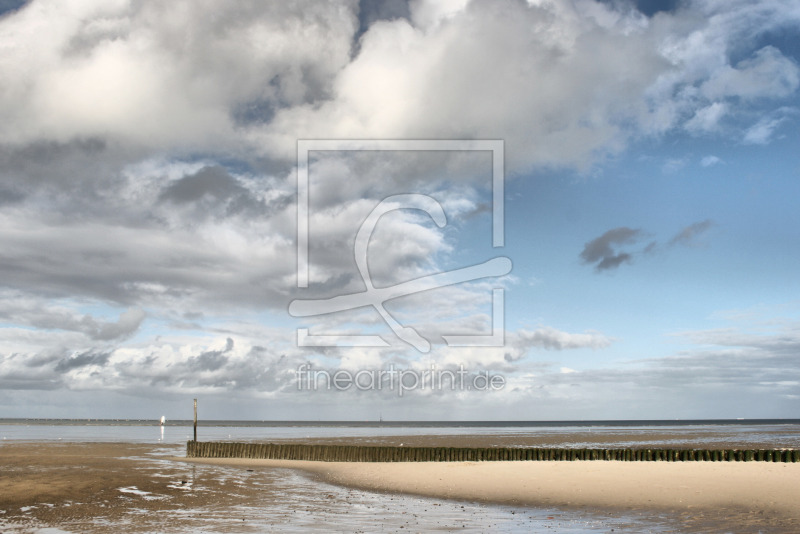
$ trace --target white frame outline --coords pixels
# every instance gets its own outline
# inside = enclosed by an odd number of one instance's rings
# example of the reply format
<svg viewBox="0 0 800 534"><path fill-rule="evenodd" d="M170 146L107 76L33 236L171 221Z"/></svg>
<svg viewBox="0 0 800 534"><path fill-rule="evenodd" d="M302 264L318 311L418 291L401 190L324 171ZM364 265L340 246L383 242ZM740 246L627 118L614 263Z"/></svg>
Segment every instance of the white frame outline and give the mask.
<svg viewBox="0 0 800 534"><path fill-rule="evenodd" d="M504 140L421 140L399 139L344 139L340 140L322 139L299 139L297 143L297 288L307 288L309 283L309 154L313 151L489 151L492 155L492 244L494 248L504 248ZM495 288L492 292L492 333L476 335L441 335L449 347L493 347L504 346L504 288ZM297 328L297 346L310 347L386 347L391 346L381 336L371 335L309 334L309 328Z"/></svg>

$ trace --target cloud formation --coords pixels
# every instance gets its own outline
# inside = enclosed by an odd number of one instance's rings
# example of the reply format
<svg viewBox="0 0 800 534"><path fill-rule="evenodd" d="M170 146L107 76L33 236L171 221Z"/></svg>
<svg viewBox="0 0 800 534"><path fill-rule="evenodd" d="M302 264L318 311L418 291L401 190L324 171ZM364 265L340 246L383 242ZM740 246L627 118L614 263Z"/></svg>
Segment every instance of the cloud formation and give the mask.
<svg viewBox="0 0 800 534"><path fill-rule="evenodd" d="M348 62L353 34L357 30L356 2L341 2L334 4L241 1L199 9L190 2L179 1L168 5L120 1L96 3L37 0L0 20L0 29L7 51L0 66L3 77L14 75L16 80L0 98L0 108L4 118L0 142L18 144L44 139L62 143L73 139L102 137L155 148L230 145L237 137L234 130L241 125L260 121L281 106L306 104L324 98L338 70Z"/></svg>
<svg viewBox="0 0 800 534"><path fill-rule="evenodd" d="M182 0L167 7L154 3L106 2L101 4L36 0L0 19L0 31L7 48L0 70L7 85L0 102L0 141L17 146L43 141L66 143L82 139L106 139L132 146L186 150L255 150L291 161L295 139L313 137L499 137L508 140L513 166L519 170L542 164L588 165L598 154L619 151L633 135L663 132L686 123L690 129L709 130L725 117L745 117L731 103L784 98L800 85L800 71L796 63L771 44L745 53L740 45L797 22L800 15L780 2L698 2L649 18L627 4L546 2L384 2L372 6L351 1L332 4L240 1L199 9Z"/></svg>
<svg viewBox="0 0 800 534"><path fill-rule="evenodd" d="M595 264L595 270L600 271L617 268L623 263L632 261L631 253L614 250L621 245L628 245L636 242L641 238L642 234L641 230L624 227L619 227L607 231L601 236L586 243L580 256L584 263L589 264Z"/></svg>
<svg viewBox="0 0 800 534"><path fill-rule="evenodd" d="M632 263L635 254L650 254L662 247L658 241L650 241L642 250L621 249L639 243L646 235L643 230L626 227L619 227L607 231L602 235L586 243L580 257L584 264L595 264L595 270L599 272L618 268L625 263ZM690 224L684 228L667 241L667 246L681 245L686 246L694 246L698 244L697 238L714 226L714 222L709 219Z"/></svg>
<svg viewBox="0 0 800 534"><path fill-rule="evenodd" d="M95 341L104 341L121 340L134 334L139 328L146 316L145 312L138 308L132 308L121 313L117 321L108 321L96 318L89 314L81 314L70 307L63 305L53 305L42 299L38 299L11 294L6 292L0 300L0 321L10 322L38 329L51 330L62 330L84 334L89 339Z"/></svg>
<svg viewBox="0 0 800 534"><path fill-rule="evenodd" d="M395 283L456 266L461 259L458 244L491 202L485 179L493 164L485 155L317 153L311 160L311 289L301 293L296 286L296 152L298 139L343 138L504 139L507 176L526 180L538 169L588 170L639 141L681 133L764 147L780 138L798 114L792 102L800 86L800 69L791 51L768 38L800 26L800 7L780 0L697 0L675 3L657 13L650 2L546 1L427 0L370 2L190 2L35 0L1 3L0 27L0 302L0 365L3 388L152 391L165 384L175 389L276 394L288 387L287 368L310 357L297 347L284 313L289 300L364 289L352 255L354 231L374 206L389 194L420 190L440 200L448 216L448 227L439 230L427 217L402 209L381 221L370 243L370 271L377 284ZM394 311L428 335L444 327L487 329L486 284L446 289L445 298L393 302ZM510 361L502 350L475 356L498 366L515 364L528 350L606 349L612 340L600 332L568 333L543 327L514 333ZM657 245L645 245L646 230L619 226L585 243L580 259L598 271L613 271ZM359 313L322 323L348 332L374 331L380 323L375 314ZM693 223L662 243L691 246L713 226L709 220ZM663 170L676 171L695 159L675 157ZM325 357L359 359L363 354L343 351ZM266 332L255 325L260 320L282 325ZM717 156L705 156L703 167L721 162Z"/></svg>
<svg viewBox="0 0 800 534"><path fill-rule="evenodd" d="M533 331L523 329L509 334L507 343L508 347L504 357L508 363L522 358L532 349L538 349L562 351L588 348L597 350L610 347L614 340L599 332L572 333L561 331L551 327L540 327Z"/></svg>
<svg viewBox="0 0 800 534"><path fill-rule="evenodd" d="M672 238L668 243L669 245L682 244L680 245L690 246L696 244L696 238L700 235L708 231L715 224L709 219L694 223L684 228Z"/></svg>

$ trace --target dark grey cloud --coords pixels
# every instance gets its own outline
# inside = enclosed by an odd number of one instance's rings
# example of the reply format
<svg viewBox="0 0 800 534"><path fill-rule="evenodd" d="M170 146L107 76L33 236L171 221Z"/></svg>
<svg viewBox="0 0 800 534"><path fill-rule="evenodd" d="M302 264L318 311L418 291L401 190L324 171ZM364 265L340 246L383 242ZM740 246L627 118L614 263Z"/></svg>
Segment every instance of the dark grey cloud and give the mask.
<svg viewBox="0 0 800 534"><path fill-rule="evenodd" d="M293 200L293 195L282 195L268 203L262 202L248 189L242 185L222 167L216 166L208 166L193 174L185 176L171 183L162 190L159 196L159 202L168 202L178 205L191 205L197 207L205 214L211 214L217 211L221 216L228 217L244 214L250 216L270 216L287 208Z"/></svg>
<svg viewBox="0 0 800 534"><path fill-rule="evenodd" d="M601 271L619 267L622 263L630 262L632 257L630 253L614 250L621 245L626 245L634 243L639 240L642 235L641 230L624 227L617 227L606 232L602 235L585 244L584 249L579 255L585 264L595 264L596 271Z"/></svg>
<svg viewBox="0 0 800 534"><path fill-rule="evenodd" d="M7 188L0 186L0 206L17 203L21 201L25 198L25 195L17 189Z"/></svg>
<svg viewBox="0 0 800 534"><path fill-rule="evenodd" d="M10 323L48 330L61 330L82 333L92 340L97 341L105 341L122 340L134 334L139 328L147 314L139 308L133 308L122 313L116 322L99 319L89 314L81 314L71 309L49 305L37 299L29 298L16 299L12 296L7 296L0 304L0 319Z"/></svg>
<svg viewBox="0 0 800 534"><path fill-rule="evenodd" d="M99 144L88 142L67 144L45 143L0 152L0 204L6 201L4 214L16 222L0 229L0 285L36 296L56 298L88 297L129 307L151 305L153 298L175 301L192 295L202 300L216 292L210 303L251 301L262 306L284 306L286 286L282 277L295 269L289 237L295 235L294 220L286 214L294 199L294 190L285 184L285 178L250 174L241 177L216 164L198 170L192 163L154 161L130 167ZM83 329L95 339L108 339L115 331L98 324ZM198 309L197 300L186 309Z"/></svg>
<svg viewBox="0 0 800 534"><path fill-rule="evenodd" d="M89 337L95 340L117 340L125 338L136 332L147 315L142 309L133 309L125 312L121 315L118 321L114 323L106 322L89 321L87 326L83 331L87 333Z"/></svg>
<svg viewBox="0 0 800 534"><path fill-rule="evenodd" d="M214 242L207 236L181 228L172 231L165 229L137 231L131 228L110 225L106 227L96 221L85 226L67 226L50 231L0 233L3 253L0 257L0 279L3 285L34 295L62 298L77 297L95 299L116 305L140 307L172 302L184 309L203 307L208 310L231 305L268 307L285 306L287 285L282 278L293 267L291 243L279 243L274 247L284 251L285 261L280 258L269 261L260 259L259 250L271 246L267 225L254 239L252 247L233 254L224 242ZM192 219L182 219L181 224L191 227Z"/></svg>
<svg viewBox="0 0 800 534"><path fill-rule="evenodd" d="M694 244L697 237L710 229L714 224L712 220L709 219L694 223L684 228L669 241L669 245L679 244L688 246Z"/></svg>
<svg viewBox="0 0 800 534"><path fill-rule="evenodd" d="M75 369L85 367L90 365L94 365L102 367L106 365L111 355L111 352L95 352L89 351L65 358L59 361L55 367L55 372L66 372Z"/></svg>
<svg viewBox="0 0 800 534"><path fill-rule="evenodd" d="M99 138L88 138L65 141L39 140L21 144L0 144L0 189L10 190L25 196L35 193L57 196L68 194L73 216L84 211L110 188L119 184L113 179L130 154L118 148L108 149L105 141ZM62 212L55 201L50 206L53 211Z"/></svg>
<svg viewBox="0 0 800 534"><path fill-rule="evenodd" d="M257 391L268 391L272 392L281 390L292 389L297 386L294 380L294 370L299 363L293 363L284 355L273 354L266 348L254 346L249 352L246 358L231 362L228 367L228 379L233 388L246 389Z"/></svg>
<svg viewBox="0 0 800 534"><path fill-rule="evenodd" d="M166 367L155 358L153 365L145 365L141 362L120 367L118 371L125 375L127 382L141 384L145 388L154 388L159 391L180 387L193 387L221 389L229 392L290 390L295 386L293 370L300 361L296 355L290 362L286 356L277 354L266 348L254 345L246 351L235 350L236 344L229 336L223 349L205 351L180 362L176 362ZM157 368L152 371L149 367Z"/></svg>
<svg viewBox="0 0 800 534"><path fill-rule="evenodd" d="M206 388L217 391L224 390L231 392L292 390L295 385L293 371L301 360L297 354L289 358L258 345L246 350L240 350L230 336L222 349L205 350L194 356L184 357L175 351L176 346L156 345L140 348L107 349L95 347L76 351L67 349L28 354L15 353L7 354L0 353L0 388L40 390L68 389L79 383L83 389L87 384L143 395L159 395L185 387Z"/></svg>
<svg viewBox="0 0 800 534"><path fill-rule="evenodd" d="M363 34L376 22L382 20L394 20L400 18L410 20L409 0L359 0L358 9L358 18L359 26L358 31L354 37L356 42L355 53L359 50L358 41Z"/></svg>
<svg viewBox="0 0 800 534"><path fill-rule="evenodd" d="M620 250L625 246L634 245L647 235L640 229L632 229L628 227L619 227L610 230L594 240L586 243L580 257L585 264L593 264L598 272L617 268L624 263L632 263L635 253L648 255L653 254L662 249L661 244L656 240L650 242L640 250ZM714 226L714 221L707 219L687 226L675 235L667 242L668 246L680 245L691 246L697 243L696 239Z"/></svg>
<svg viewBox="0 0 800 534"><path fill-rule="evenodd" d="M237 125L256 125L269 123L273 119L278 108L278 104L272 99L261 98L263 99L255 99L232 106L231 116Z"/></svg>
<svg viewBox="0 0 800 534"><path fill-rule="evenodd" d="M637 11L647 17L652 17L659 13L668 13L673 12L681 7L681 4L686 3L681 0L597 0L598 2L607 6L617 11Z"/></svg>
<svg viewBox="0 0 800 534"><path fill-rule="evenodd" d="M619 253L612 256L605 257L595 266L598 271L601 271L610 269L614 269L618 267L624 263L630 263L633 257L628 253Z"/></svg>
<svg viewBox="0 0 800 534"><path fill-rule="evenodd" d="M162 191L160 199L180 204L199 201L205 197L211 197L217 200L225 200L238 195L245 195L249 192L243 187L221 167L206 167L192 175L183 177L173 182Z"/></svg>
<svg viewBox="0 0 800 534"><path fill-rule="evenodd" d="M207 371L215 371L221 368L228 362L228 358L224 355L224 351L211 351L200 354L199 356L190 358L188 363L191 370L200 372Z"/></svg>
<svg viewBox="0 0 800 534"><path fill-rule="evenodd" d="M679 7L681 3L681 0L635 0L636 8L645 15L649 17L661 12L668 12L673 11Z"/></svg>
<svg viewBox="0 0 800 534"><path fill-rule="evenodd" d="M24 6L29 1L25 0L0 0L0 17L8 15Z"/></svg>
<svg viewBox="0 0 800 534"><path fill-rule="evenodd" d="M234 347L234 341L230 338L226 338L226 348L222 350L204 352L197 356L190 357L187 362L189 369L193 371L216 371L222 367L228 362L228 358L225 354L231 351Z"/></svg>

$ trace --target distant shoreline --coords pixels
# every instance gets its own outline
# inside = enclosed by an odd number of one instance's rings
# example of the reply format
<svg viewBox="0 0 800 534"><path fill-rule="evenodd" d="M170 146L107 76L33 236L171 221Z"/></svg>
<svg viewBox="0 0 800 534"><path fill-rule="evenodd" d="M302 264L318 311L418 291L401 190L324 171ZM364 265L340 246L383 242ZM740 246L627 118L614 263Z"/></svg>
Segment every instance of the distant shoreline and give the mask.
<svg viewBox="0 0 800 534"><path fill-rule="evenodd" d="M567 420L501 421L395 421L391 420L355 421L265 420L204 420L200 419L197 426L232 427L311 427L426 428L432 427L451 428L471 427L478 428L526 428L549 427L630 427L719 426L800 425L800 419L721 419L641 420L591 420L571 421ZM0 425L79 425L136 426L159 425L160 416L151 419L121 418L112 419L94 418L0 418ZM194 421L187 419L167 419L164 426L192 426Z"/></svg>

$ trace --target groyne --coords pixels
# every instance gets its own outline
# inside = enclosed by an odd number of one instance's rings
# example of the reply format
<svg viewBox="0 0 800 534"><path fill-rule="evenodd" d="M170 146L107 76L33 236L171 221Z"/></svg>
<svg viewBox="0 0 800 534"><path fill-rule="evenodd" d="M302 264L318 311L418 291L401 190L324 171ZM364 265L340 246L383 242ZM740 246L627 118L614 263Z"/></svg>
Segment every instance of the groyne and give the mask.
<svg viewBox="0 0 800 534"><path fill-rule="evenodd" d="M337 462L402 462L517 461L654 461L677 462L707 461L714 462L800 462L800 450L790 449L690 449L622 448L599 449L595 448L511 448L507 447L475 448L373 446L226 442L206 442L188 441L186 452L187 458L235 458L301 460Z"/></svg>

